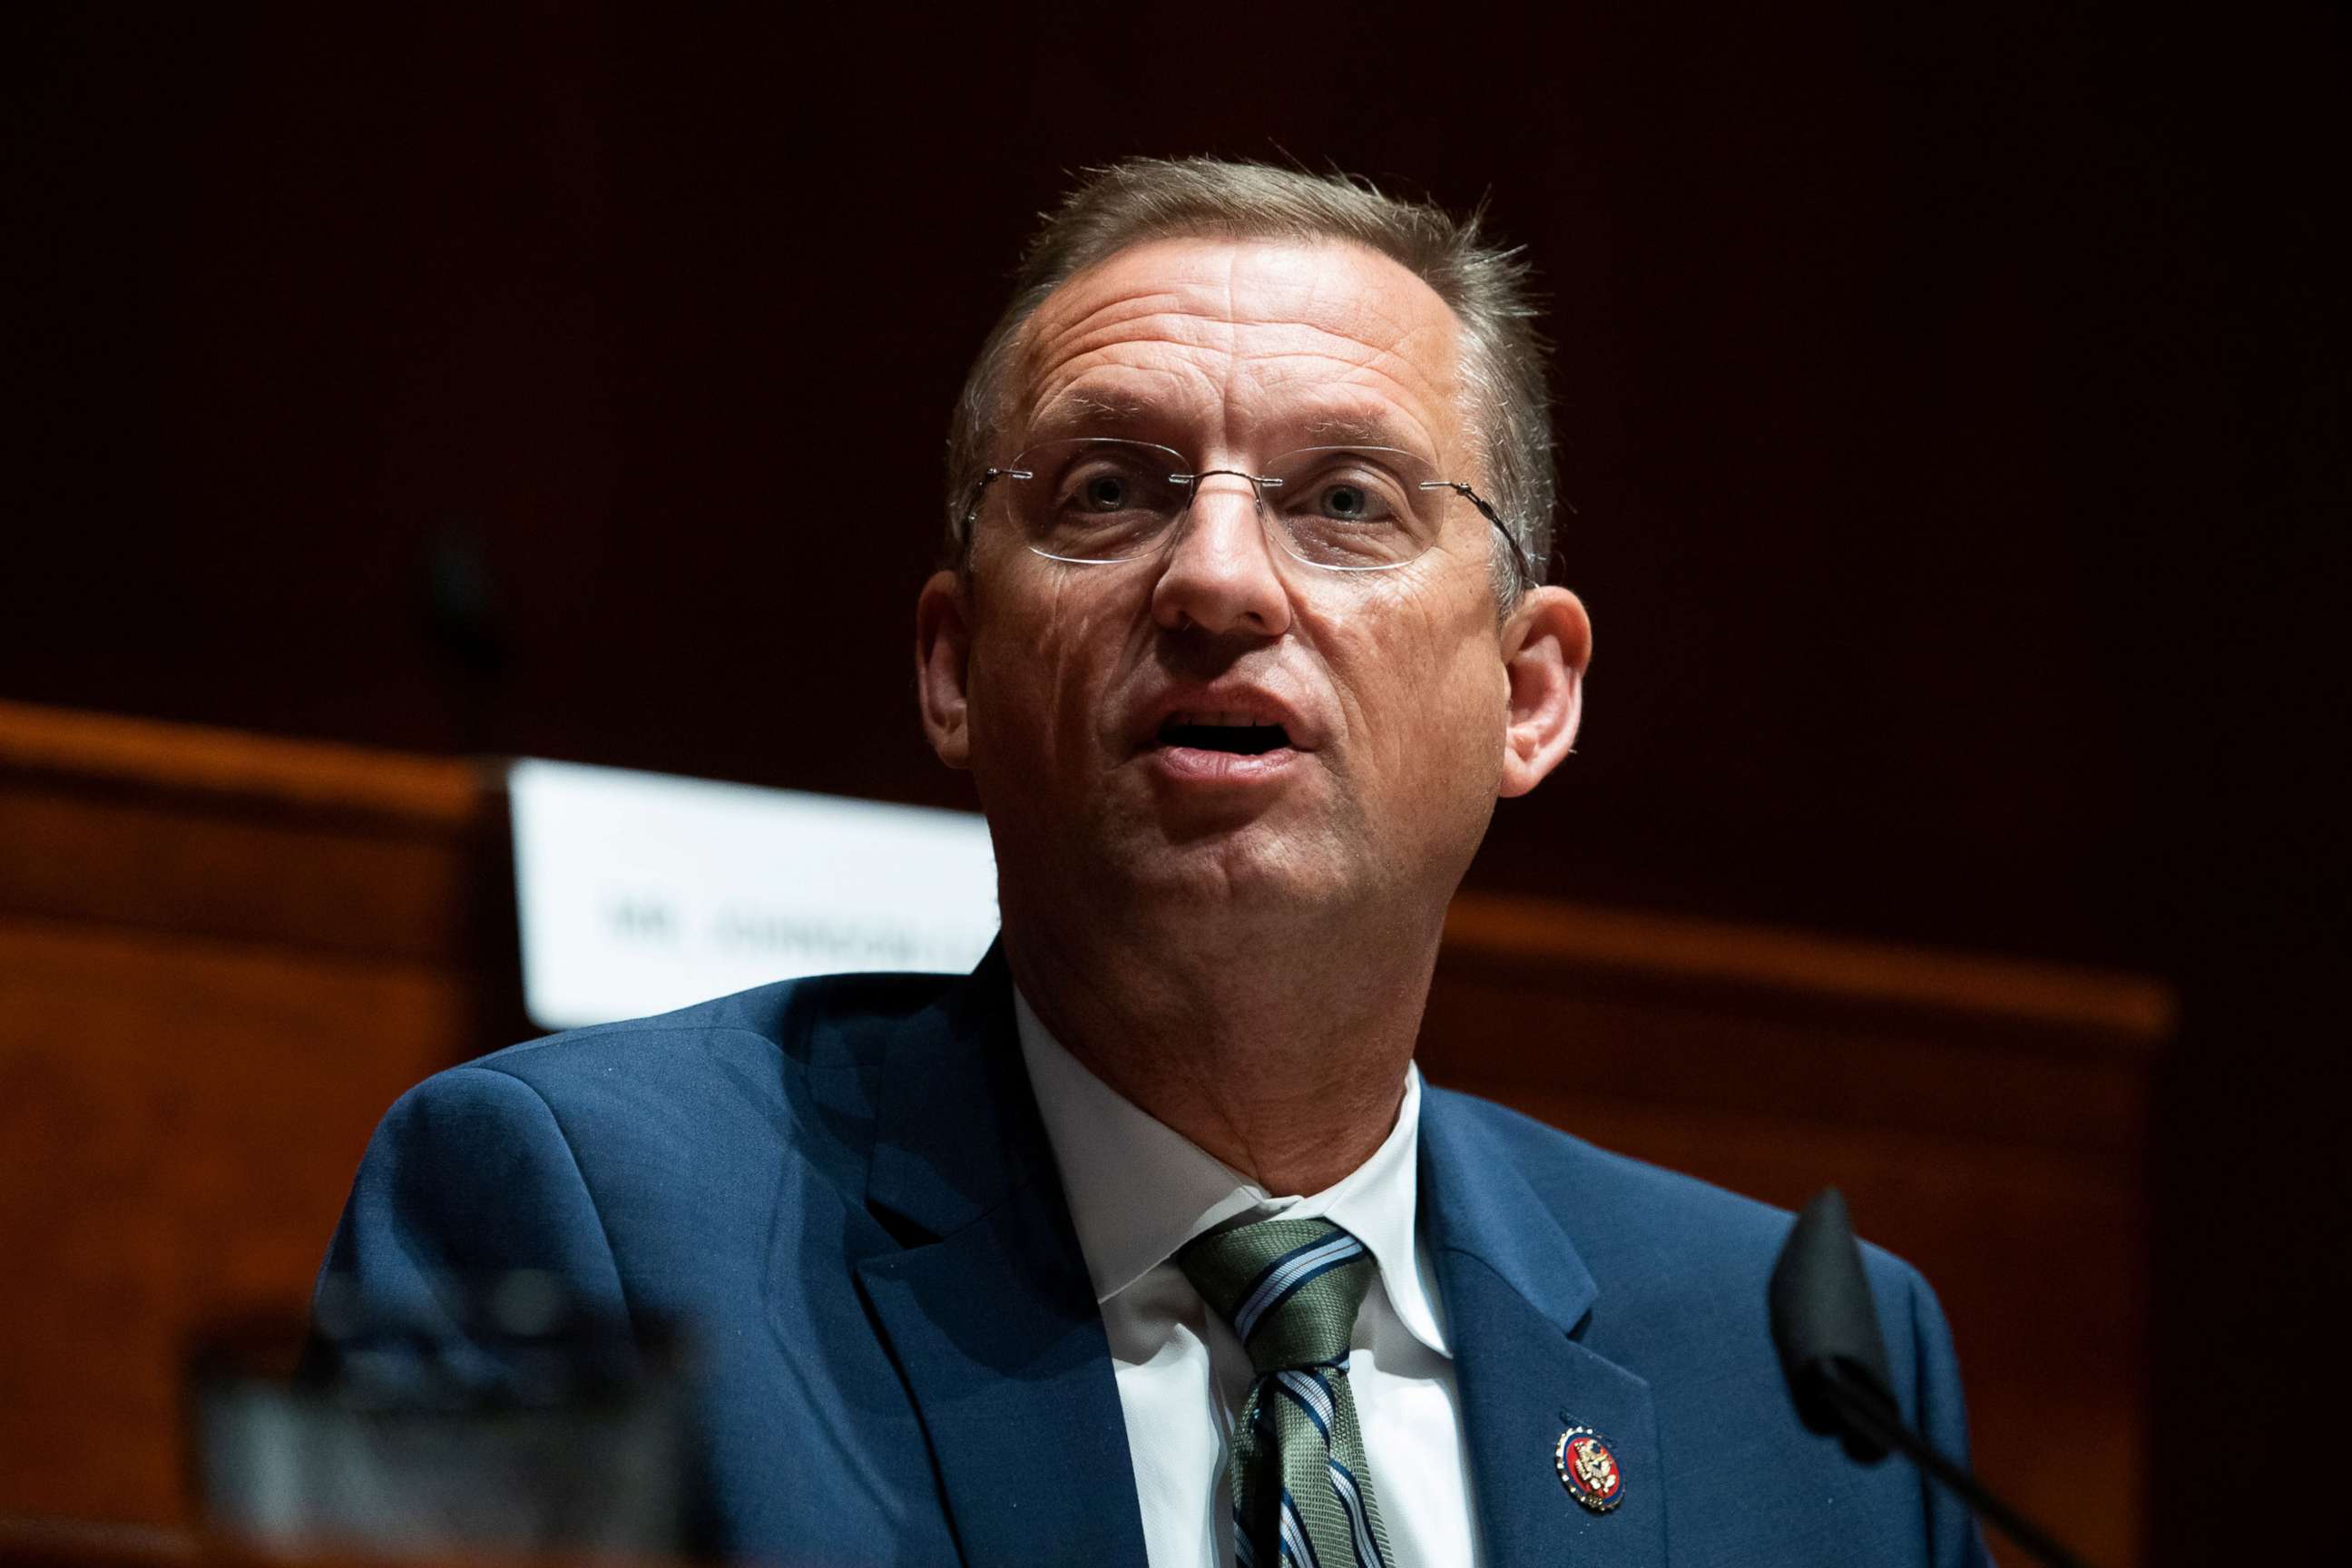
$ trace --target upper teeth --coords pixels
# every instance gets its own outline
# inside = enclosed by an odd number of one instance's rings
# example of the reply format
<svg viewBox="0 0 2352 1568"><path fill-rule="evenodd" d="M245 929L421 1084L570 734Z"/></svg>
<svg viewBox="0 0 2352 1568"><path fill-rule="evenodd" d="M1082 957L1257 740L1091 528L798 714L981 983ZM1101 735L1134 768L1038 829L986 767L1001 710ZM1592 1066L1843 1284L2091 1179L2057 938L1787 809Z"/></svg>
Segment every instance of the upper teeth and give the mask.
<svg viewBox="0 0 2352 1568"><path fill-rule="evenodd" d="M1225 727L1258 727L1263 721L1249 714L1234 711L1180 711L1171 715L1171 723L1182 726Z"/></svg>

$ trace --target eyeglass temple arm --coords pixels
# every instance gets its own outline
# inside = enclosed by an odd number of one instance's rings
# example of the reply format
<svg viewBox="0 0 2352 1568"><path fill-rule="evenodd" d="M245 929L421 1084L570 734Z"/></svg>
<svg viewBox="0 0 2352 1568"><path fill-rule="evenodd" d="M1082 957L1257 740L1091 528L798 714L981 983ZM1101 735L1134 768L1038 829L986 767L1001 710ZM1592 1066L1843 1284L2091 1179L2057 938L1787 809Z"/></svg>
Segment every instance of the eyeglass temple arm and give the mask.
<svg viewBox="0 0 2352 1568"><path fill-rule="evenodd" d="M962 547L968 551L971 543L971 533L976 521L982 496L990 484L1000 478L1027 479L1034 476L1031 470L990 467L985 468L971 488L961 521Z"/></svg>
<svg viewBox="0 0 2352 1568"><path fill-rule="evenodd" d="M1454 490L1469 501L1501 534L1510 547L1517 566L1517 579L1524 587L1531 588L1538 584L1529 558L1514 531L1490 503L1465 482L1442 480L1433 482Z"/></svg>

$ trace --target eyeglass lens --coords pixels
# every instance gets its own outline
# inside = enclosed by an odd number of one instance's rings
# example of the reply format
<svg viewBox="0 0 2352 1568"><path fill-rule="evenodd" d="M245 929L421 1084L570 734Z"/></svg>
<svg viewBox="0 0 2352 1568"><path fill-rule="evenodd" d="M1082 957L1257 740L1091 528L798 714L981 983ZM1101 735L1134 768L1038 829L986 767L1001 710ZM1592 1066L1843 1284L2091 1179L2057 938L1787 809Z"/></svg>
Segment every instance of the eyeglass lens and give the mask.
<svg viewBox="0 0 2352 1568"><path fill-rule="evenodd" d="M1220 469L1195 476L1184 456L1163 446L1110 438L1077 438L1041 443L1018 456L997 487L1029 547L1047 558L1076 563L1107 563L1134 559L1159 548L1203 488L1222 482L1249 487L1271 537L1294 557L1319 567L1345 571L1379 570L1402 565L1427 551L1436 539L1448 490L1423 489L1437 479L1432 465L1409 452L1371 447L1310 447L1280 455L1252 475Z"/></svg>

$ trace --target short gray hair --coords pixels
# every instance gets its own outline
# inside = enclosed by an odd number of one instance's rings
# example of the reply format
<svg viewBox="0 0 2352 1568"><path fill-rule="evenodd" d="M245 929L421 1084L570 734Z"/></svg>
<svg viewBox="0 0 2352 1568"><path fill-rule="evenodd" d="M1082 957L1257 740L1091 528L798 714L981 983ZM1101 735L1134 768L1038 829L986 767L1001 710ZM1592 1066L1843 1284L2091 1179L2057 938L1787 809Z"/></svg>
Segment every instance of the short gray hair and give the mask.
<svg viewBox="0 0 2352 1568"><path fill-rule="evenodd" d="M1548 574L1556 500L1545 355L1528 266L1521 251L1486 243L1482 209L1458 220L1434 205L1384 195L1369 180L1201 157L1176 159L1134 158L1092 171L1042 223L1016 270L1014 293L971 366L952 416L949 437L946 558L952 565L967 559L966 519L996 434L1020 329L1057 287L1082 271L1138 243L1181 237L1330 239L1360 244L1397 262L1426 282L1457 316L1463 332L1462 380L1490 499L1527 556L1538 584ZM1506 607L1518 597L1516 563L1497 549L1494 574L1498 599Z"/></svg>

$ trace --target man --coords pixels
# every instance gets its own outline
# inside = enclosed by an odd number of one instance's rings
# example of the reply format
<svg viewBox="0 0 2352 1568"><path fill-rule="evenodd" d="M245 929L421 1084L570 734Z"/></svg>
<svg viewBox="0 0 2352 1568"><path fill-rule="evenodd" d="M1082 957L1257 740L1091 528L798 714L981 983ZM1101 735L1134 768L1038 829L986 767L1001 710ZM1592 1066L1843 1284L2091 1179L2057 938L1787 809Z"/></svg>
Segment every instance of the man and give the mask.
<svg viewBox="0 0 2352 1568"><path fill-rule="evenodd" d="M1981 1559L1970 1523L1902 1467L1859 1468L1796 1422L1768 1340L1765 1284L1787 1217L1421 1083L1411 1060L1446 907L1500 796L1531 790L1570 751L1591 637L1575 596L1541 583L1552 508L1543 382L1520 270L1467 226L1345 182L1210 161L1135 162L1097 174L1048 222L966 388L952 434L948 557L917 607L921 718L940 758L973 774L998 854L1003 937L971 978L846 977L799 983L520 1047L433 1079L394 1108L370 1151L328 1264L382 1310L429 1316L442 1278L487 1268L547 1268L592 1303L693 1318L710 1353L709 1459L723 1545L740 1554L806 1562L1228 1563L1953 1563ZM1956 1372L1933 1297L1907 1268L1874 1251L1869 1266L1906 1412L1949 1448L1962 1441Z"/></svg>

